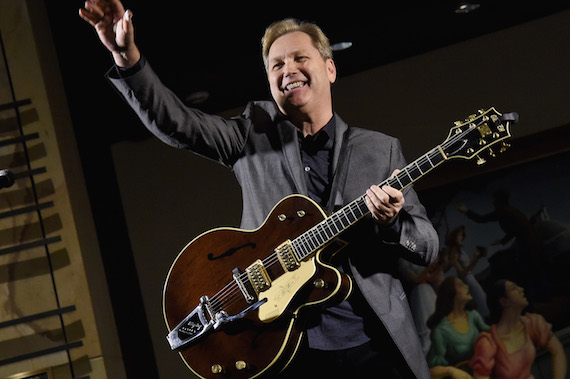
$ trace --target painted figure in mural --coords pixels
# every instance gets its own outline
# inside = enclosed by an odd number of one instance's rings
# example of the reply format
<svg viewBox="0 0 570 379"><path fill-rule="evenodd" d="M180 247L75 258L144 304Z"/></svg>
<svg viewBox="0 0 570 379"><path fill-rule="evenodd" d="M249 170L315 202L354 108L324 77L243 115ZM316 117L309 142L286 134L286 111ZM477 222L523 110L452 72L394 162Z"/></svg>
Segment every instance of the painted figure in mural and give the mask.
<svg viewBox="0 0 570 379"><path fill-rule="evenodd" d="M549 289L547 275L547 256L543 250L541 240L535 228L529 220L522 212L511 205L509 199L509 194L502 189L493 193L493 204L494 208L490 213L480 214L468 209L464 206L460 206L459 210L464 213L470 219L478 223L497 222L504 232L504 236L494 241L492 245L505 245L512 241L515 248L515 253L501 259L494 257L490 261L496 279L498 275L505 277L509 277L524 285L531 300L543 299L549 297Z"/></svg>
<svg viewBox="0 0 570 379"><path fill-rule="evenodd" d="M462 280L454 276L447 276L441 284L437 292L436 311L428 320L427 324L431 331L431 346L427 357L432 377L450 376L455 379L462 378L471 378L467 363L473 355L475 342L480 333L489 329L482 317L477 311L468 287Z"/></svg>
<svg viewBox="0 0 570 379"><path fill-rule="evenodd" d="M440 253L439 260L443 263L442 265L446 273L450 268L455 268L458 277L469 286L470 292L476 304L478 312L485 318L489 313L486 303L486 295L481 285L474 276L472 272L481 258L486 256L487 249L478 245L470 259L463 247L463 242L466 236L466 231L464 226L460 226L446 233L446 245Z"/></svg>
<svg viewBox="0 0 570 379"><path fill-rule="evenodd" d="M487 291L489 307L493 324L488 332L481 333L475 344L475 352L470 364L473 370L475 378L487 378L491 377L508 379L512 378L529 379L534 378L531 372L531 367L534 361L537 348L547 348L552 355L552 378L561 379L565 377L567 369L567 363L563 347L557 337L553 334L551 326L541 315L532 313L522 314L529 303L525 296L524 289L511 281L499 280Z"/></svg>
<svg viewBox="0 0 570 379"><path fill-rule="evenodd" d="M489 313L486 303L486 295L481 285L472 273L480 258L486 256L486 249L482 247L477 247L471 258L463 248L463 242L466 235L464 226L460 226L448 232L446 236L446 245L441 251L436 261L427 267L420 266L406 261L400 260L400 270L408 285L410 306L418 334L425 354L427 354L431 345L430 330L427 325L428 318L435 312L436 292L445 278L447 272L454 268L459 278L468 285L470 294L473 298L477 310L484 319Z"/></svg>

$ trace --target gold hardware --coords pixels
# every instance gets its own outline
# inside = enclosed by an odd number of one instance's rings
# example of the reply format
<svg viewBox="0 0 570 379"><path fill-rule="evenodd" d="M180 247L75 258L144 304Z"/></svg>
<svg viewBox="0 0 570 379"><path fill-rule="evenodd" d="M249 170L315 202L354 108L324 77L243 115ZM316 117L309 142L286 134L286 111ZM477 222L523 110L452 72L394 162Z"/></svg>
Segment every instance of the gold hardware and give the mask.
<svg viewBox="0 0 570 379"><path fill-rule="evenodd" d="M215 364L211 366L211 370L213 374L222 374L224 372L223 367L219 364Z"/></svg>
<svg viewBox="0 0 570 379"><path fill-rule="evenodd" d="M482 138L479 140L479 145L481 146L486 145L487 142Z"/></svg>
<svg viewBox="0 0 570 379"><path fill-rule="evenodd" d="M492 134L490 127L489 128L488 124L484 123L485 124L481 124L478 128L478 132L479 131L482 137L484 137L488 135Z"/></svg>
<svg viewBox="0 0 570 379"><path fill-rule="evenodd" d="M500 149L500 153L502 153L506 151L511 145L504 142L503 141L502 146Z"/></svg>
<svg viewBox="0 0 570 379"><path fill-rule="evenodd" d="M282 222L286 220L287 216L285 214L281 214L279 215L278 216L278 220Z"/></svg>
<svg viewBox="0 0 570 379"><path fill-rule="evenodd" d="M459 128L458 127L455 131L455 134L461 134L462 132L463 131Z"/></svg>
<svg viewBox="0 0 570 379"><path fill-rule="evenodd" d="M239 360L235 362L235 366L237 370L241 370L240 371L248 368L248 364L244 361L243 360Z"/></svg>
<svg viewBox="0 0 570 379"><path fill-rule="evenodd" d="M268 289L271 285L271 281L264 265L262 261L258 259L253 264L246 268L246 272L251 284L254 289L258 294Z"/></svg>
<svg viewBox="0 0 570 379"><path fill-rule="evenodd" d="M468 148L467 151L468 154L470 154L474 153L474 149L472 148Z"/></svg>
<svg viewBox="0 0 570 379"><path fill-rule="evenodd" d="M319 278L320 279L316 279L313 283L315 288L323 288L327 285L326 284L324 280Z"/></svg>
<svg viewBox="0 0 570 379"><path fill-rule="evenodd" d="M477 155L478 160L477 158L477 165L482 165L487 162L486 161L485 159L478 156Z"/></svg>
<svg viewBox="0 0 570 379"><path fill-rule="evenodd" d="M455 121L454 124L455 126L459 126L462 125L463 122L459 121Z"/></svg>
<svg viewBox="0 0 570 379"><path fill-rule="evenodd" d="M496 139L500 137L499 133L495 132L493 134L493 138L495 138Z"/></svg>
<svg viewBox="0 0 570 379"><path fill-rule="evenodd" d="M275 251L280 262L285 271L293 271L299 267L299 263L295 257L294 252L291 241L287 240L278 246Z"/></svg>
<svg viewBox="0 0 570 379"><path fill-rule="evenodd" d="M297 211L297 213L298 217L302 217L301 218L305 216L306 214L307 213L303 210L301 210Z"/></svg>
<svg viewBox="0 0 570 379"><path fill-rule="evenodd" d="M496 155L492 149L490 147L489 150L489 155L492 157L496 157Z"/></svg>

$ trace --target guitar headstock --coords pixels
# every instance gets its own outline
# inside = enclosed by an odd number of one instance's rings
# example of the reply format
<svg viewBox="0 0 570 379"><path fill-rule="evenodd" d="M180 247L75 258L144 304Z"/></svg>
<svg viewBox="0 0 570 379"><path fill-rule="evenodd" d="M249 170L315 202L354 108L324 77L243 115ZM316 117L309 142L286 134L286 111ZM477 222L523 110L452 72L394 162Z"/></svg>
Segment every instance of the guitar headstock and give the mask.
<svg viewBox="0 0 570 379"><path fill-rule="evenodd" d="M477 164L481 164L485 163L485 158L481 157L480 153L487 151L490 156L494 157L497 152L503 152L510 146L503 141L510 137L510 125L518 120L518 116L515 112L503 115L492 107L487 110L479 110L477 114L470 115L463 121L456 121L447 138L440 146L447 159L456 158L471 159L477 156ZM500 142L502 142L498 147L494 146Z"/></svg>

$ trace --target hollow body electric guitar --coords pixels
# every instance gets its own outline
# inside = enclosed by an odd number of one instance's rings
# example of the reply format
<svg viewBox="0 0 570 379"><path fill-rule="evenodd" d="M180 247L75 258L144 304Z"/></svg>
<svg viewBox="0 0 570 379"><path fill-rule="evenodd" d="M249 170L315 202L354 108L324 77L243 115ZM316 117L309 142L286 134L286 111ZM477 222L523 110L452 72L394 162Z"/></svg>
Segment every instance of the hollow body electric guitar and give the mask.
<svg viewBox="0 0 570 379"><path fill-rule="evenodd" d="M336 250L337 236L368 214L364 194L328 217L312 200L300 195L292 195L283 199L274 207L261 227L253 231L230 228L218 228L202 234L189 243L177 256L167 276L163 297L164 316L169 332L167 338L171 348L178 351L189 368L200 377L250 378L281 371L292 361L302 339L305 314L313 308L327 306L341 302L349 296L352 284L351 279L327 263ZM454 158L470 159L480 155L485 149L494 155L490 148L502 140L498 148L502 152L507 146L503 140L510 137L510 125L518 120L516 113L502 114L491 108L455 124L445 141L380 184L402 190L445 161Z"/></svg>

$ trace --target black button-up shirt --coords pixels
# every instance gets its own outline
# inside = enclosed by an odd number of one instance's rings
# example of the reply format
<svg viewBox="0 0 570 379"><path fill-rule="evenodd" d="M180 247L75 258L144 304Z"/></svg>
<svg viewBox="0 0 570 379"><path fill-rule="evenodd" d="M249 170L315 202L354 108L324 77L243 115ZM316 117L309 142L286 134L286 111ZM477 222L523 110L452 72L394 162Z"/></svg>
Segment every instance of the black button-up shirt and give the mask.
<svg viewBox="0 0 570 379"><path fill-rule="evenodd" d="M336 122L334 116L321 130L314 135L303 136L302 132L298 133L302 160L309 197L326 209L326 205L330 195L331 176L330 163L334 141Z"/></svg>

